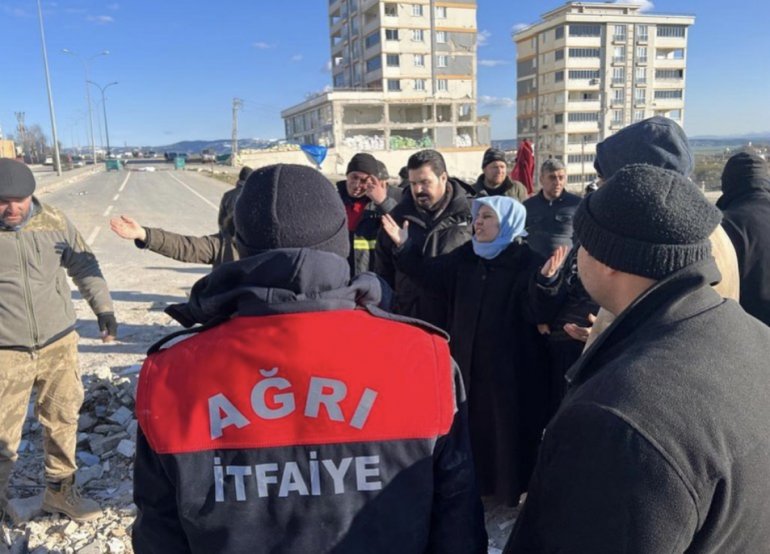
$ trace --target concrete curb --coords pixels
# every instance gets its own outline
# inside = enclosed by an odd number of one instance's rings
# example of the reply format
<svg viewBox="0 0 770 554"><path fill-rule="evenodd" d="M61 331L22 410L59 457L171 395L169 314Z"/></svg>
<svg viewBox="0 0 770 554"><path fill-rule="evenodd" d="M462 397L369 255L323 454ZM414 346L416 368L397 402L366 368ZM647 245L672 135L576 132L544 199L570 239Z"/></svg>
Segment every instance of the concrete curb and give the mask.
<svg viewBox="0 0 770 554"><path fill-rule="evenodd" d="M97 173L105 171L98 167L89 166L68 171L60 177L58 176L37 185L35 195L38 196L53 192L63 187L77 182Z"/></svg>

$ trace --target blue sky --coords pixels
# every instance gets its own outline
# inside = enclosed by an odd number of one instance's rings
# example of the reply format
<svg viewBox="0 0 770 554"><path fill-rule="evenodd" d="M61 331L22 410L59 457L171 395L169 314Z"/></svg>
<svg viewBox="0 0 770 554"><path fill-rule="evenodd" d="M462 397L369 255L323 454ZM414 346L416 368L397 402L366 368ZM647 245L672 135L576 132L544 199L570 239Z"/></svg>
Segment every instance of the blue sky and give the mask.
<svg viewBox="0 0 770 554"><path fill-rule="evenodd" d="M88 142L83 63L61 52L65 47L87 58L107 49L111 54L90 61L90 79L102 85L118 80L106 93L111 144L161 145L187 139L220 139L230 137L233 96L245 100L239 120L240 137L283 138L283 126L279 112L330 84L327 0L253 1L150 0L43 0L46 34L60 141L66 145ZM769 42L770 3L765 0L656 0L652 12L695 14L697 19L691 31L687 86L686 131L691 135L770 132L770 81ZM532 23L562 2L547 0L479 0L478 21L482 42L479 51L479 112L492 115L493 139L512 138L515 134L515 48L510 33L516 25ZM35 0L0 0L0 35L3 45L3 59L0 65L0 125L5 133L15 132L15 111L25 111L27 125L37 123L51 135ZM100 92L92 86L96 140L99 144Z"/></svg>

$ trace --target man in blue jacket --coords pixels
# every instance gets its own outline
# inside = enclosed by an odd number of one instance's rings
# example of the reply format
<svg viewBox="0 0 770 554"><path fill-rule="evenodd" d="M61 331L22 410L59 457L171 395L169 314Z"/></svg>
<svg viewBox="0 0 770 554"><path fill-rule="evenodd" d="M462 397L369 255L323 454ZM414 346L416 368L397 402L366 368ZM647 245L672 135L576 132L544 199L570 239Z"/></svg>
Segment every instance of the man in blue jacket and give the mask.
<svg viewBox="0 0 770 554"><path fill-rule="evenodd" d="M169 313L186 326L201 324L195 335L166 348L154 347L142 368L137 395L138 436L134 488L138 515L133 528L133 544L136 554L217 553L485 553L487 546L480 500L476 491L468 433L464 391L457 367L450 358L446 336L421 322L396 318L377 308L387 293L377 276L368 273L351 280L347 260L349 241L345 209L337 192L319 172L305 166L277 165L256 170L246 182L235 206L235 242L242 259L219 267L193 287L189 303L170 308Z"/></svg>

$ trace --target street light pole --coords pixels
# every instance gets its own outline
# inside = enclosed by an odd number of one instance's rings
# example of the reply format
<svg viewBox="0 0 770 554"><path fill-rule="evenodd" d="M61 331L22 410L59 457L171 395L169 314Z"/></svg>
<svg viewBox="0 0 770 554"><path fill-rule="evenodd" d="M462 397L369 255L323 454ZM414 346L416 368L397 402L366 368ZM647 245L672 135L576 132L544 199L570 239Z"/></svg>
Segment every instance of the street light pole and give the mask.
<svg viewBox="0 0 770 554"><path fill-rule="evenodd" d="M107 158L109 158L111 154L109 135L108 126L108 122L106 108L106 104L105 93L106 89L116 84L117 86L118 82L112 82L102 87L96 83L92 81L87 82L97 87L101 91L103 112L104 124L105 130L107 151L106 154Z"/></svg>
<svg viewBox="0 0 770 554"><path fill-rule="evenodd" d="M86 59L83 58L73 51L67 49L63 49L62 52L66 54L71 55L79 59L83 63L85 72L85 81L87 108L89 121L90 139L93 164L96 165L96 156L94 135L93 126L92 109L90 97L89 80L89 62L94 59L100 56L109 55L109 51L105 50Z"/></svg>
<svg viewBox="0 0 770 554"><path fill-rule="evenodd" d="M38 0L38 12L41 37L41 41L46 81L47 90L52 131L52 136L54 151L54 167L58 176L61 176L62 172L56 121L48 63L47 52L43 22L41 2Z"/></svg>

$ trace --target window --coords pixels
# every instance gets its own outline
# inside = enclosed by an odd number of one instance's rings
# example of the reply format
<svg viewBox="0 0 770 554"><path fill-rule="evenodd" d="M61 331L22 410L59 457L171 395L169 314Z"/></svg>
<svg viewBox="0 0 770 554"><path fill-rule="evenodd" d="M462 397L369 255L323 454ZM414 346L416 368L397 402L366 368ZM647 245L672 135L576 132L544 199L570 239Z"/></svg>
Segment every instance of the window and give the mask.
<svg viewBox="0 0 770 554"><path fill-rule="evenodd" d="M389 67L399 67L400 65L400 58L398 54L387 54L386 59L386 65Z"/></svg>
<svg viewBox="0 0 770 554"><path fill-rule="evenodd" d="M333 76L333 84L335 88L341 88L345 87L346 84L345 77L344 73L340 73Z"/></svg>
<svg viewBox="0 0 770 554"><path fill-rule="evenodd" d="M634 100L635 104L642 104L646 103L646 90L643 88L635 88L634 91Z"/></svg>
<svg viewBox="0 0 770 554"><path fill-rule="evenodd" d="M621 124L623 123L624 115L624 111L622 110L613 110L613 114L612 121L613 124Z"/></svg>
<svg viewBox="0 0 770 554"><path fill-rule="evenodd" d="M351 58L359 58L361 55L360 42L357 38L352 41L351 48Z"/></svg>
<svg viewBox="0 0 770 554"><path fill-rule="evenodd" d="M558 71L554 73L554 82L560 82L564 81L564 71Z"/></svg>
<svg viewBox="0 0 770 554"><path fill-rule="evenodd" d="M385 32L385 37L387 41L398 41L399 39L398 33L398 29L386 29Z"/></svg>
<svg viewBox="0 0 770 554"><path fill-rule="evenodd" d="M388 17L396 17L398 14L398 4L394 3L386 3L384 7L384 15Z"/></svg>
<svg viewBox="0 0 770 554"><path fill-rule="evenodd" d="M667 117L674 120L679 121L681 121L682 116L682 112L681 108L676 110L672 110L667 113Z"/></svg>
<svg viewBox="0 0 770 554"><path fill-rule="evenodd" d="M615 104L623 104L625 100L625 89L621 88L613 90L613 94L612 103Z"/></svg>
<svg viewBox="0 0 770 554"><path fill-rule="evenodd" d="M446 68L448 65L448 55L440 55L438 56L437 57L437 67L440 68Z"/></svg>
<svg viewBox="0 0 770 554"><path fill-rule="evenodd" d="M635 70L635 82L638 84L645 84L647 81L647 75L645 67L637 67Z"/></svg>
<svg viewBox="0 0 770 554"><path fill-rule="evenodd" d="M560 26L555 28L555 38L556 40L563 39L564 37L564 26Z"/></svg>
<svg viewBox="0 0 770 554"><path fill-rule="evenodd" d="M684 38L686 33L686 27L677 25L658 25L656 35L659 37L667 37Z"/></svg>
<svg viewBox="0 0 770 554"><path fill-rule="evenodd" d="M436 90L439 91L447 91L448 89L448 83L447 79L438 79L436 82Z"/></svg>
<svg viewBox="0 0 770 554"><path fill-rule="evenodd" d="M423 6L419 4L413 4L412 7L412 15L416 17L422 17L423 15Z"/></svg>
<svg viewBox="0 0 770 554"><path fill-rule="evenodd" d="M564 49L559 49L554 52L554 59L555 61L559 61L564 59Z"/></svg>
<svg viewBox="0 0 770 554"><path fill-rule="evenodd" d="M569 48L569 57L578 57L582 58L593 57L600 57L600 48Z"/></svg>
<svg viewBox="0 0 770 554"><path fill-rule="evenodd" d="M421 29L413 29L412 32L412 41L416 41L421 42L424 40L423 35L423 30Z"/></svg>
<svg viewBox="0 0 770 554"><path fill-rule="evenodd" d="M365 48L368 49L377 44L380 43L380 35L377 30L369 35L365 39Z"/></svg>
<svg viewBox="0 0 770 554"><path fill-rule="evenodd" d="M646 25L638 24L640 25L636 25L636 29L637 39L640 40L644 40L644 41L648 40L648 26Z"/></svg>
<svg viewBox="0 0 770 554"><path fill-rule="evenodd" d="M572 112L568 114L568 122L593 122L598 121L599 116L598 112Z"/></svg>
<svg viewBox="0 0 770 554"><path fill-rule="evenodd" d="M625 74L625 67L617 67L613 69L613 75L612 84L624 84L626 79Z"/></svg>
<svg viewBox="0 0 770 554"><path fill-rule="evenodd" d="M593 163L595 158L595 154L591 153L586 154L568 154L568 163Z"/></svg>
<svg viewBox="0 0 770 554"><path fill-rule="evenodd" d="M655 74L655 79L666 80L676 80L684 78L684 69L656 69Z"/></svg>
<svg viewBox="0 0 770 554"><path fill-rule="evenodd" d="M656 49L656 59L684 59L684 49Z"/></svg>
<svg viewBox="0 0 770 554"><path fill-rule="evenodd" d="M554 124L563 124L564 118L564 114L562 113L558 114L555 114L554 117Z"/></svg>
<svg viewBox="0 0 770 554"><path fill-rule="evenodd" d="M620 41L626 41L626 25L614 25L614 29L613 40Z"/></svg>
<svg viewBox="0 0 770 554"><path fill-rule="evenodd" d="M634 110L633 121L635 123L642 121L645 117L645 111L643 110Z"/></svg>
<svg viewBox="0 0 770 554"><path fill-rule="evenodd" d="M442 44L447 42L447 35L446 31L437 31L436 34L436 42Z"/></svg>
<svg viewBox="0 0 770 554"><path fill-rule="evenodd" d="M601 37L601 25L597 24L584 24L569 24L569 36L597 37Z"/></svg>
<svg viewBox="0 0 770 554"><path fill-rule="evenodd" d="M655 99L683 99L683 92L680 88L676 90L656 90L654 94Z"/></svg>
<svg viewBox="0 0 770 554"><path fill-rule="evenodd" d="M636 57L638 62L643 63L647 63L647 47L645 46L639 46L636 50Z"/></svg>
<svg viewBox="0 0 770 554"><path fill-rule="evenodd" d="M401 89L400 80L388 79L387 82L387 90L393 92L397 92L401 91Z"/></svg>
<svg viewBox="0 0 770 554"><path fill-rule="evenodd" d="M414 66L417 67L424 67L425 63L425 56L422 54L415 54L414 57Z"/></svg>
<svg viewBox="0 0 770 554"><path fill-rule="evenodd" d="M440 7L436 7L435 12L437 20L438 19L446 19L447 17L447 7L443 7L439 6Z"/></svg>
<svg viewBox="0 0 770 554"><path fill-rule="evenodd" d="M592 181L597 178L596 174L592 172L593 173L571 175L568 175L567 182L573 184L576 183L583 183Z"/></svg>
<svg viewBox="0 0 770 554"><path fill-rule="evenodd" d="M353 35L357 35L359 31L359 19L358 17L354 17L350 19L350 34Z"/></svg>
<svg viewBox="0 0 770 554"><path fill-rule="evenodd" d="M600 76L600 70L570 70L568 76L569 74L569 79L598 79Z"/></svg>
<svg viewBox="0 0 770 554"><path fill-rule="evenodd" d="M382 61L381 56L378 55L366 61L366 73L381 69L382 65Z"/></svg>
<svg viewBox="0 0 770 554"><path fill-rule="evenodd" d="M625 62L626 56L626 51L625 46L615 46L613 49L613 62L620 63Z"/></svg>
<svg viewBox="0 0 770 554"><path fill-rule="evenodd" d="M414 90L417 91L425 91L426 89L426 80L424 79L415 79L414 82Z"/></svg>

